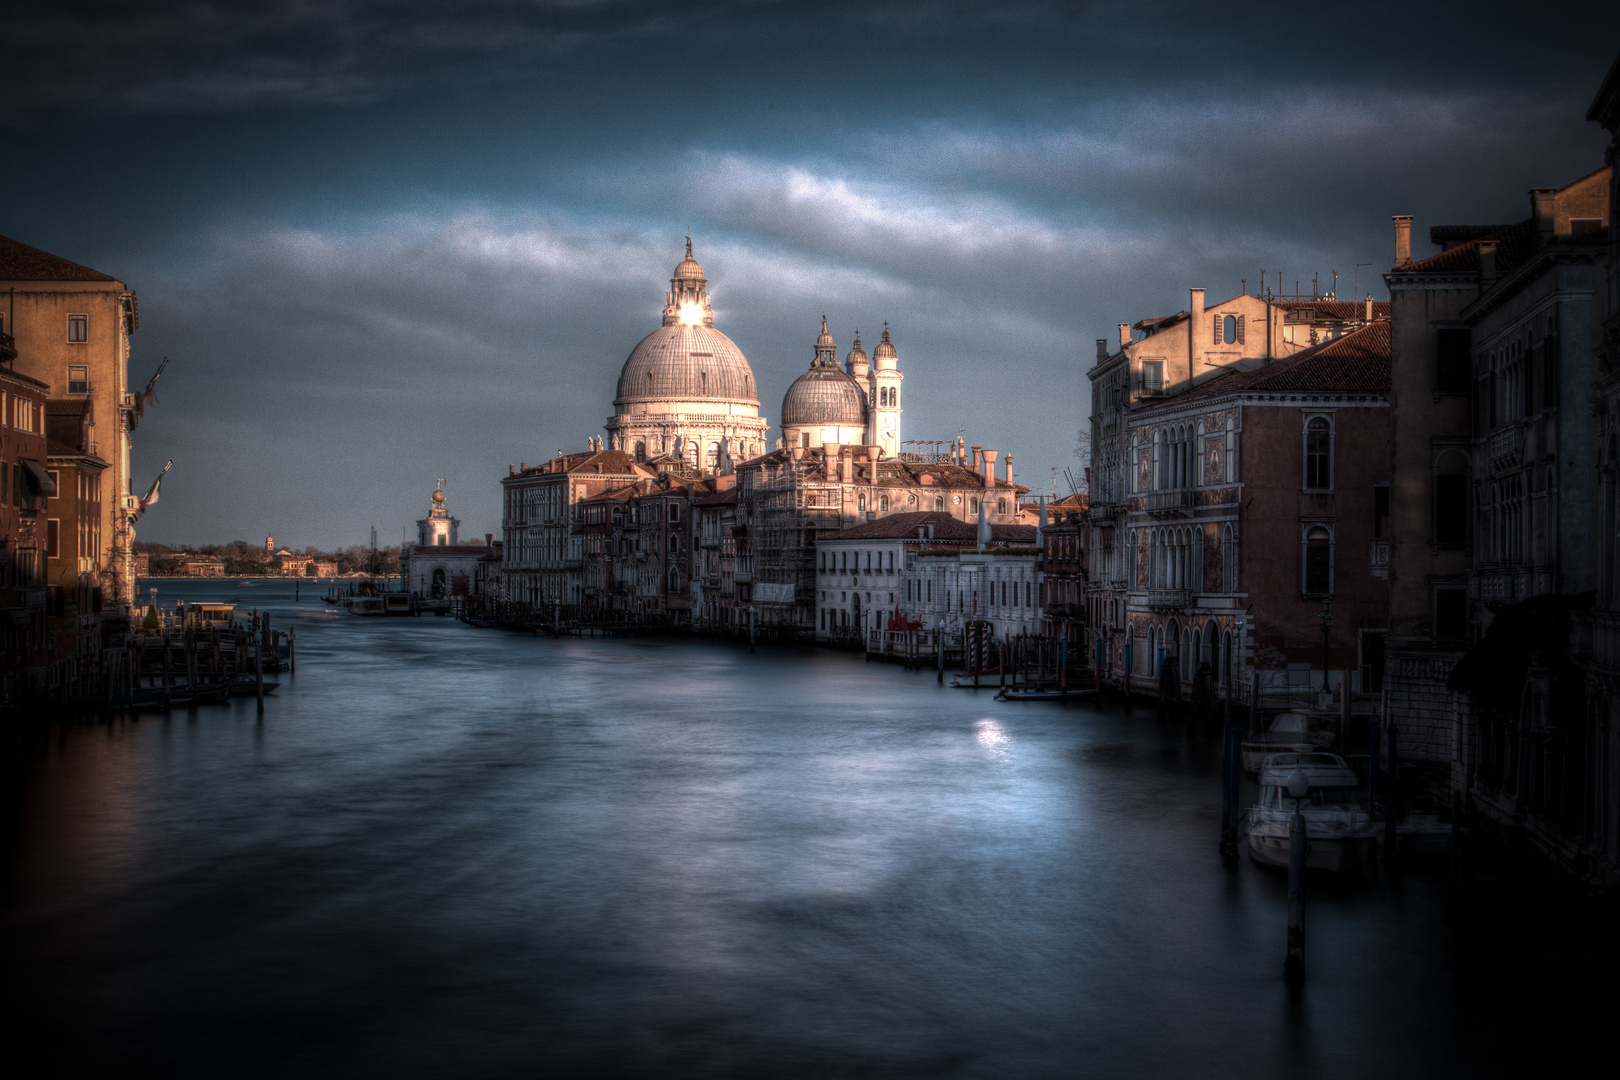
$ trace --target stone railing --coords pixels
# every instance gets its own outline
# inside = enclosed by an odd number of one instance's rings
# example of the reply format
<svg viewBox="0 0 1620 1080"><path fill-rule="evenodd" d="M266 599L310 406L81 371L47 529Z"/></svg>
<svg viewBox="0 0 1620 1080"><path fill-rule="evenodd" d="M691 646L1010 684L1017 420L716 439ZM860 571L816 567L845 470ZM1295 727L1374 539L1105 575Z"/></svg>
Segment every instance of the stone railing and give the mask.
<svg viewBox="0 0 1620 1080"><path fill-rule="evenodd" d="M1501 471L1518 466L1522 459L1524 436L1524 427L1518 423L1514 425L1496 430L1489 437L1489 455L1493 471Z"/></svg>
<svg viewBox="0 0 1620 1080"><path fill-rule="evenodd" d="M1184 589L1151 589L1148 593L1148 608L1157 611L1164 611L1181 610L1191 605L1191 591Z"/></svg>

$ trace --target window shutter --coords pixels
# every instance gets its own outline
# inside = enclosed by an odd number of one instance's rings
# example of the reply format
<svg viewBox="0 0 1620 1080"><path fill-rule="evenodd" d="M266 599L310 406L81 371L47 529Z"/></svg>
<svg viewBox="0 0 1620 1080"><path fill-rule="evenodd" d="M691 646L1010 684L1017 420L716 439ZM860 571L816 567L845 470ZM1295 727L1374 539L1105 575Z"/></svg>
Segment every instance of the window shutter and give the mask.
<svg viewBox="0 0 1620 1080"><path fill-rule="evenodd" d="M1222 343L1221 325L1222 317L1219 313L1212 316L1212 342L1217 345Z"/></svg>
<svg viewBox="0 0 1620 1080"><path fill-rule="evenodd" d="M1245 316L1240 315L1237 319L1237 343L1241 345L1245 342Z"/></svg>

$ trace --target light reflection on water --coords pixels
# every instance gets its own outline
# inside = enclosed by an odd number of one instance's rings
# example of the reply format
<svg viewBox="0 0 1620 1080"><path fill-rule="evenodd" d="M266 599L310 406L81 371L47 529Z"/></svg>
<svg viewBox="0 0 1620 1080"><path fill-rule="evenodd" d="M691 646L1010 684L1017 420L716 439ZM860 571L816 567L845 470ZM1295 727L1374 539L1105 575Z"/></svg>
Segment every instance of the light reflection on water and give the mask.
<svg viewBox="0 0 1620 1080"><path fill-rule="evenodd" d="M59 728L31 766L9 827L5 970L34 991L20 1007L24 1029L61 1062L121 1074L481 1076L521 1073L751 1076L1430 1075L1465 1066L1476 1075L1513 1059L1457 995L1439 876L1318 887L1311 901L1309 990L1296 1001L1281 986L1282 882L1249 866L1229 874L1214 855L1219 799L1214 745L1153 721L1046 703L1009 703L849 656L670 641L550 640L463 627L445 619L340 619L267 585L160 584L160 600L250 597L297 630L299 667L256 719L251 700L127 724Z"/></svg>

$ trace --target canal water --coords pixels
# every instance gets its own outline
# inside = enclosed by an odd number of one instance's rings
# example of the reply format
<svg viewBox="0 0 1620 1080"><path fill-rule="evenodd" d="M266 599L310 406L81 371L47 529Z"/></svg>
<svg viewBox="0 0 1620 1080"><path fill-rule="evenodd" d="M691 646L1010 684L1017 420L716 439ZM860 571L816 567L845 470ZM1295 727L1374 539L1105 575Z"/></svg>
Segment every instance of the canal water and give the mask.
<svg viewBox="0 0 1620 1080"><path fill-rule="evenodd" d="M847 654L674 640L555 640L466 627L446 618L353 619L277 582L156 583L159 601L230 599L296 631L298 665L257 718L252 698L116 724L59 725L12 764L6 805L3 946L11 1045L59 1075L408 1076L1069 1077L1477 1076L1518 1071L1547 1049L1545 1033L1526 1033L1523 1007L1466 972L1449 933L1444 872L1312 883L1306 988L1292 995L1283 984L1284 880L1249 863L1229 872L1218 859L1218 747L1150 714L1007 702Z"/></svg>

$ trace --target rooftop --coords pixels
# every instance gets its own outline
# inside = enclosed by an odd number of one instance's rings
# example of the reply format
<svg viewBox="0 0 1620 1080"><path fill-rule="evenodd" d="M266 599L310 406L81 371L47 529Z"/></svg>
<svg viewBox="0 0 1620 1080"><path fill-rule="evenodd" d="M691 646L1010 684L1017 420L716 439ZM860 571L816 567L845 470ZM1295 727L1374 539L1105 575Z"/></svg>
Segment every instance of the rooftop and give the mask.
<svg viewBox="0 0 1620 1080"><path fill-rule="evenodd" d="M112 282L116 280L111 276L17 241L0 235L0 280L71 281L97 281Z"/></svg>

